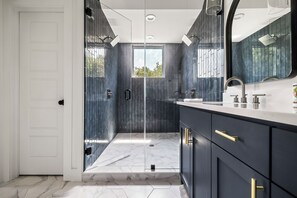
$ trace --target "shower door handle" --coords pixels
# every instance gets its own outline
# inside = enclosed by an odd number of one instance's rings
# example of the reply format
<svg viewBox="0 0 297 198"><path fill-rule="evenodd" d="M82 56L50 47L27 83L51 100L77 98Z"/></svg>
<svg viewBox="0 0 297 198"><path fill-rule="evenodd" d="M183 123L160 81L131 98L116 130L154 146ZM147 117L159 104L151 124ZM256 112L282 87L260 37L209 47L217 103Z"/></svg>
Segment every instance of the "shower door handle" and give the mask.
<svg viewBox="0 0 297 198"><path fill-rule="evenodd" d="M131 98L131 89L126 89L125 92L125 100L130 100Z"/></svg>

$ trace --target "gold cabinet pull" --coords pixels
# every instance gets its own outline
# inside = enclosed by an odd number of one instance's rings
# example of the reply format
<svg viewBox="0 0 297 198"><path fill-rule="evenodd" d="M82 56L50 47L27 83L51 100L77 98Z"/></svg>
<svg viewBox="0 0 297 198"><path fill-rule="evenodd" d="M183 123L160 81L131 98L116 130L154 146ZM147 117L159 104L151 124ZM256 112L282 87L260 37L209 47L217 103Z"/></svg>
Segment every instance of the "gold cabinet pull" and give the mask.
<svg viewBox="0 0 297 198"><path fill-rule="evenodd" d="M187 128L185 128L185 144L188 145L191 143L193 142L190 140L190 130Z"/></svg>
<svg viewBox="0 0 297 198"><path fill-rule="evenodd" d="M236 142L238 141L238 136L231 136L229 135L224 131L215 130L215 133L231 141Z"/></svg>
<svg viewBox="0 0 297 198"><path fill-rule="evenodd" d="M257 186L257 180L254 178L252 178L251 181L251 198L257 198L257 190L264 190L264 186Z"/></svg>

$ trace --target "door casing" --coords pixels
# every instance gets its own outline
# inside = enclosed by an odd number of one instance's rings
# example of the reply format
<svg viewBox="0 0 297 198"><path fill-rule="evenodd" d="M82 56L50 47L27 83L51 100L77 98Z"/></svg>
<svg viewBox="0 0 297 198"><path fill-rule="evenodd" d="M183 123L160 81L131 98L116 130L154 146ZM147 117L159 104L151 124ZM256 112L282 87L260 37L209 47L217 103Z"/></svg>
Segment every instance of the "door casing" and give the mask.
<svg viewBox="0 0 297 198"><path fill-rule="evenodd" d="M81 181L83 169L83 76L84 50L83 39L84 33L83 18L84 14L83 5L83 0L53 0L49 1L39 0L0 0L3 5L3 27L1 26L3 34L3 62L0 63L1 71L3 71L1 82L4 86L0 87L2 96L1 109L0 115L3 119L0 128L3 138L0 142L3 149L1 159L3 163L3 181L9 181L19 176L19 141L20 123L19 119L20 111L20 93L20 83L19 46L19 16L20 12L64 12L64 92L65 103L64 110L63 161L63 170L64 180L71 181Z"/></svg>

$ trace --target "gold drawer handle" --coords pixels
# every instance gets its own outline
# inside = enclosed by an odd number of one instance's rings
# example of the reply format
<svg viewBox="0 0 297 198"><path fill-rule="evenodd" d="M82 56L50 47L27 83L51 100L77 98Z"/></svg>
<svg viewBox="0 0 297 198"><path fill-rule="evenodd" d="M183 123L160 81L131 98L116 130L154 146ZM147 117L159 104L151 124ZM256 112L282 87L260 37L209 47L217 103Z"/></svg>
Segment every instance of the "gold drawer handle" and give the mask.
<svg viewBox="0 0 297 198"><path fill-rule="evenodd" d="M257 196L257 190L264 190L264 186L257 186L257 182L255 178L252 178L251 181L251 198L256 198Z"/></svg>
<svg viewBox="0 0 297 198"><path fill-rule="evenodd" d="M231 141L236 142L238 141L238 136L231 136L229 135L224 131L215 130L215 133Z"/></svg>
<svg viewBox="0 0 297 198"><path fill-rule="evenodd" d="M188 145L193 142L192 141L191 139L190 141L190 130L187 128L185 128L185 144Z"/></svg>

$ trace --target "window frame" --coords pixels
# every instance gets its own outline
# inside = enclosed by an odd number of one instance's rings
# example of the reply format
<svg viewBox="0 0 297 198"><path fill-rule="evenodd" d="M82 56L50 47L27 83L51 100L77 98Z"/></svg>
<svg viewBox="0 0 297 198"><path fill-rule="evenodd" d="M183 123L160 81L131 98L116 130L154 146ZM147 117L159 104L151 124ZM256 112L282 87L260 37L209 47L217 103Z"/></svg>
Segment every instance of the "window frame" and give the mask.
<svg viewBox="0 0 297 198"><path fill-rule="evenodd" d="M161 79L165 78L165 72L164 55L164 45L159 44L147 45L134 44L133 46L132 44L132 64L131 77L134 78L142 78ZM146 76L141 77L137 76L134 75L134 68L135 64L134 60L134 50L137 49L143 49L145 52L146 54L146 49L161 49L162 51L162 76L153 77L149 76L144 77Z"/></svg>

